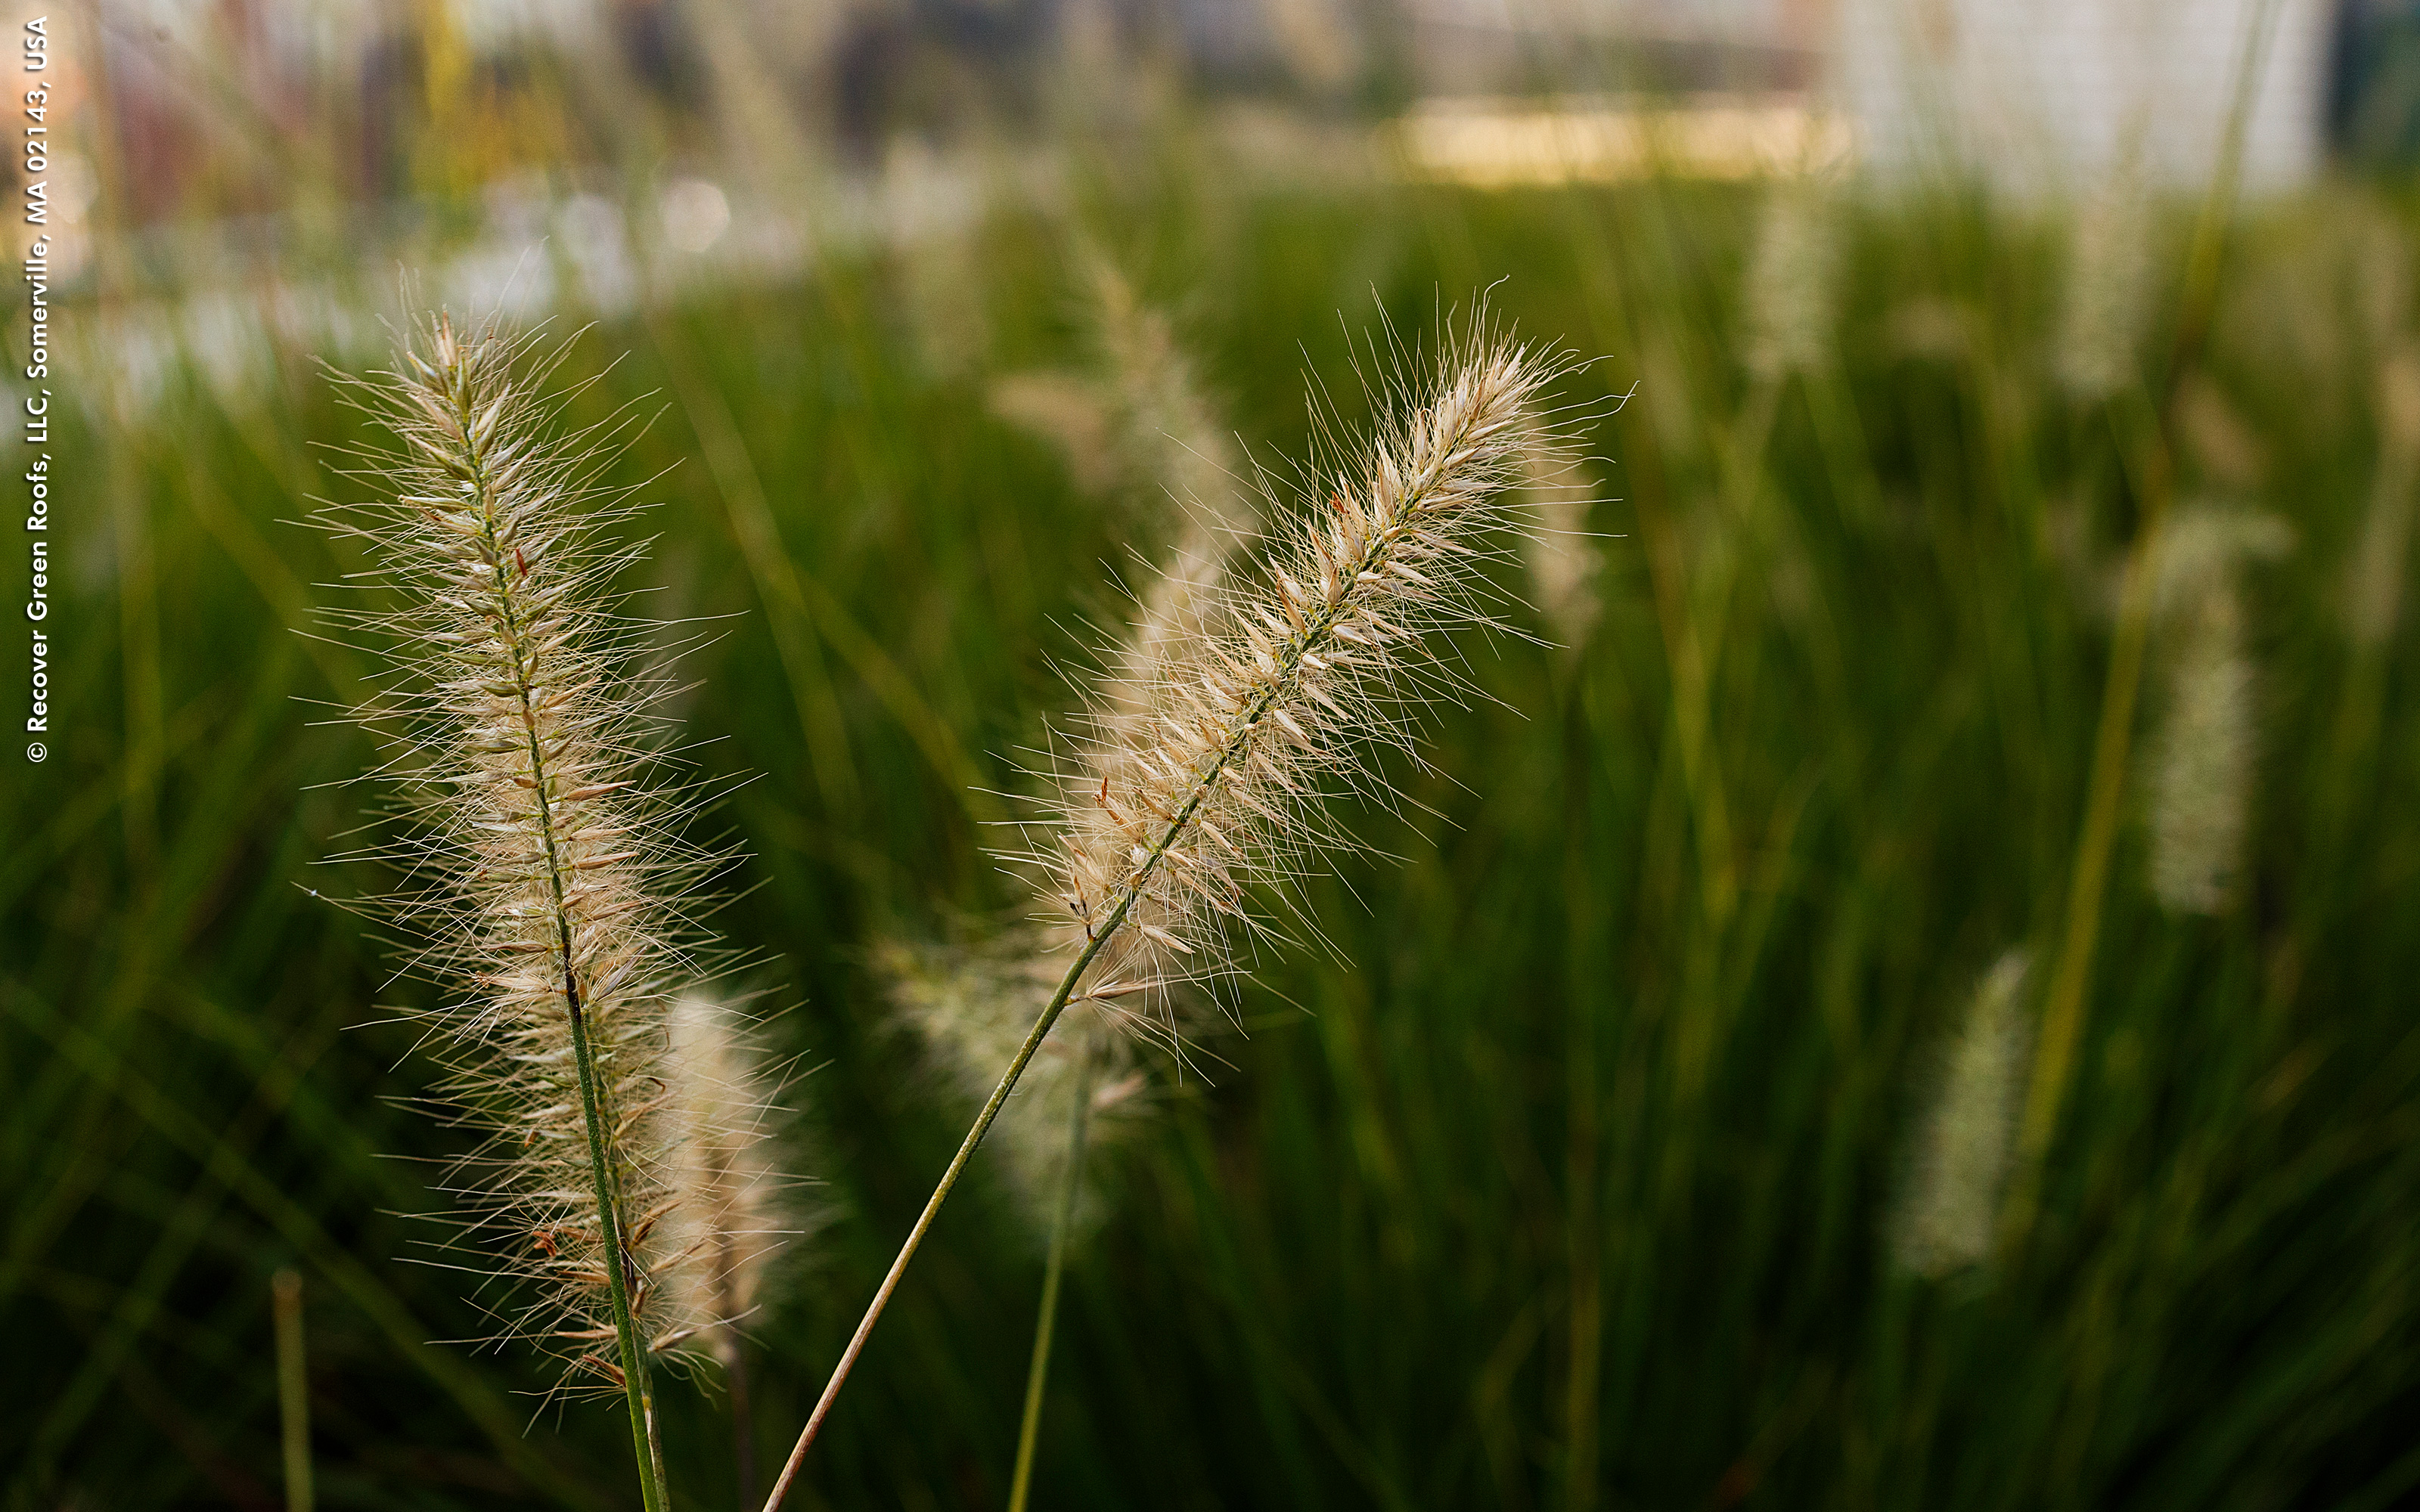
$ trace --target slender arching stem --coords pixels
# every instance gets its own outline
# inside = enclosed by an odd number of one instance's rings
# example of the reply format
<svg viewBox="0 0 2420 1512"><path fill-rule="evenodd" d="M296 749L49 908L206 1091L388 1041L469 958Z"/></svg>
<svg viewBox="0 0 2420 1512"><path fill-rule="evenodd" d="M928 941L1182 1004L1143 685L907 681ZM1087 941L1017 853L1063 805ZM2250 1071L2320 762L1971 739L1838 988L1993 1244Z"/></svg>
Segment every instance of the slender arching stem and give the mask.
<svg viewBox="0 0 2420 1512"><path fill-rule="evenodd" d="M1136 896L1130 891L1112 914L1110 925L1099 932L1074 964L1033 1025L1008 1069L985 1103L909 1233L850 1339L768 1497L763 1512L776 1512L877 1319L943 1204L1031 1059L1064 1009L1078 980L1122 923Z"/></svg>
<svg viewBox="0 0 2420 1512"><path fill-rule="evenodd" d="M1275 683L1246 709L1235 736L1160 836L1037 1017L1004 1074L985 1103L875 1294L768 1494L762 1512L776 1512L871 1332L940 1209L1029 1063L1063 1011L1085 972L1123 928L1153 871L1189 824L1220 774L1248 745L1251 730L1276 698ZM1292 658L1299 662L1299 646Z"/></svg>
<svg viewBox="0 0 2420 1512"><path fill-rule="evenodd" d="M1092 1090L1093 1049L1089 1043L1078 1047L1063 1177L1053 1219L1008 1511L1024 1512L1027 1504L1053 1338L1057 1303L1076 1209L1082 1185Z"/></svg>
<svg viewBox="0 0 2420 1512"><path fill-rule="evenodd" d="M738 1504L742 1508L754 1501L757 1483L757 1464L754 1438L752 1406L745 1342L734 1325L722 1328L717 1349L723 1366L734 1431L735 1464ZM725 1317L737 1317L742 1310L737 1303L730 1275L738 1263L730 1235L725 1234L721 1242L724 1278L719 1287Z"/></svg>

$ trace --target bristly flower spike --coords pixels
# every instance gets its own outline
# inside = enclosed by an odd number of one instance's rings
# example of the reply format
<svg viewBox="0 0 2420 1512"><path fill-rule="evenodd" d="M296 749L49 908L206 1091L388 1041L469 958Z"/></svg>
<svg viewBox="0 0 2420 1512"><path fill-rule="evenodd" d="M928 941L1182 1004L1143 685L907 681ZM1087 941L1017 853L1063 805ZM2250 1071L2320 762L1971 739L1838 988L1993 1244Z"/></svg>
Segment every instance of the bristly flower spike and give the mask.
<svg viewBox="0 0 2420 1512"><path fill-rule="evenodd" d="M381 772L400 786L409 833L382 854L408 880L387 910L429 943L414 964L450 987L450 1003L432 1015L447 1113L486 1138L449 1173L468 1239L535 1295L509 1328L567 1362L566 1385L607 1384L626 1398L648 1512L669 1505L654 1426L650 1357L712 1320L684 1310L683 1271L708 1262L685 1238L673 1181L682 1134L666 1099L669 1004L697 975L702 934L683 910L719 863L682 838L683 796L660 787L646 708L663 687L633 672L648 625L612 614L609 582L636 554L600 542L600 528L628 513L619 494L596 486L597 456L621 425L564 437L536 391L546 369L516 377L529 342L434 316L389 374L361 385L363 407L392 432L403 455L365 455L356 476L376 485L378 500L321 511L325 526L365 541L382 564L369 585L401 594L400 611L334 611L332 621L382 641L396 671L384 696L354 715L393 750Z"/></svg>
<svg viewBox="0 0 2420 1512"><path fill-rule="evenodd" d="M1908 1188L1900 1205L1893 1237L1896 1257L1907 1271L1937 1279L1988 1257L2014 1146L2016 1120L2030 1045L2026 993L2030 957L2022 948L2005 953L1979 983L1952 1041L1947 1045L1927 1115L1919 1127Z"/></svg>
<svg viewBox="0 0 2420 1512"><path fill-rule="evenodd" d="M1127 725L1152 718L1152 689L1171 650L1202 636L1231 563L1262 532L1258 493L1241 478L1241 460L1168 316L1143 301L1106 251L1079 237L1074 249L1097 375L1029 375L1080 397L1090 412L1088 441L1062 433L1074 472L1113 476L1133 498L1134 561L1152 563L1125 629L1103 645L1095 719ZM901 1016L928 1043L939 1070L979 1104L1024 1036L1034 1007L1063 973L1064 956L1081 948L1080 929L1047 886L1033 902L1032 923L973 947L882 945L873 959ZM1032 1217L1050 1223L1064 1181L1070 1104L1082 1082L1091 1114L1131 1108L1146 1081L1104 1002L1079 1003L1033 1062L991 1134ZM1090 769L1067 781L1094 787L1109 773Z"/></svg>
<svg viewBox="0 0 2420 1512"><path fill-rule="evenodd" d="M1072 738L1049 843L1032 853L1080 930L1070 949L1085 960L1074 997L1101 999L1230 971L1232 934L1254 927L1244 900L1255 881L1288 881L1307 855L1350 840L1322 817L1322 790L1367 779L1369 741L1409 745L1406 707L1438 690L1426 636L1460 625L1493 623L1473 595L1473 574L1497 532L1529 506L1515 491L1525 449L1537 443L1531 415L1555 363L1497 337L1476 336L1442 362L1431 391L1286 526L1259 579L1223 586L1196 634L1164 641L1146 677L1102 704Z"/></svg>
<svg viewBox="0 0 2420 1512"><path fill-rule="evenodd" d="M651 1344L658 1352L704 1347L721 1365L734 1425L739 1499L743 1505L756 1495L756 1467L745 1327L764 1310L776 1264L787 1243L804 1230L791 1180L768 1157L774 1126L784 1120L785 1079L768 1065L758 1028L737 1007L717 997L695 992L675 1002L671 1012L663 1093L676 1131L668 1181L675 1203L670 1218L673 1250L684 1259L668 1279L670 1316L696 1320L690 1336L656 1335Z"/></svg>
<svg viewBox="0 0 2420 1512"><path fill-rule="evenodd" d="M1411 744L1410 706L1458 686L1427 651L1431 633L1492 621L1477 570L1499 552L1500 529L1518 516L1519 449L1564 361L1489 331L1482 315L1448 344L1417 395L1401 395L1376 439L1345 468L1317 481L1311 507L1287 524L1257 579L1222 582L1197 635L1172 640L1157 656L1136 706L1104 698L1058 769L1062 795L1047 841L1028 853L1068 914L1071 963L970 1131L848 1344L766 1505L777 1508L874 1325L942 1203L1052 1026L1072 1001L1111 1004L1131 1023L1168 987L1231 974L1234 935L1256 927L1246 900L1256 882L1287 883L1309 854L1348 840L1319 816L1325 788L1368 782L1370 743Z"/></svg>
<svg viewBox="0 0 2420 1512"><path fill-rule="evenodd" d="M2247 650L2239 562L2279 558L2292 548L2292 532L2282 521L2267 516L2203 506L2183 508L2164 531L2154 563L2154 608L2166 646L2166 705L2157 740L2149 751L2151 883L2159 902L2172 914L2222 913L2235 888L2249 820L2257 763L2257 669Z"/></svg>

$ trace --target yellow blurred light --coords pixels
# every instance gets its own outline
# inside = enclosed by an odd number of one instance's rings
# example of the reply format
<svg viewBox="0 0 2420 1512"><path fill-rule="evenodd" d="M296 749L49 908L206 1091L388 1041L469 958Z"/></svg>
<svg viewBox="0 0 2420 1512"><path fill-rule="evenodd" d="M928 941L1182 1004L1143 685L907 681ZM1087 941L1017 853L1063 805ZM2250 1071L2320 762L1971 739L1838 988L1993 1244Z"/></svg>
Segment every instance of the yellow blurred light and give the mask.
<svg viewBox="0 0 2420 1512"><path fill-rule="evenodd" d="M1652 177L1736 180L1823 170L1847 164L1855 155L1854 133L1847 120L1811 107L1798 97L1703 96L1650 105L1604 102L1552 107L1518 100L1462 100L1430 101L1394 123L1393 131L1404 162L1417 177L1489 187L1621 182Z"/></svg>

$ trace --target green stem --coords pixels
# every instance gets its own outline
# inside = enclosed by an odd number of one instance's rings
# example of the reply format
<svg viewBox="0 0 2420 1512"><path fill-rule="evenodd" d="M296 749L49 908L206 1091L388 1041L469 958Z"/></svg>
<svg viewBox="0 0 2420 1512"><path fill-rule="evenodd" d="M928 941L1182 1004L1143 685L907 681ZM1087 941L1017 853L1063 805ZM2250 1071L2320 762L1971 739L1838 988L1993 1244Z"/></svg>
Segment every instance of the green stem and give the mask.
<svg viewBox="0 0 2420 1512"><path fill-rule="evenodd" d="M576 1064L613 1317L645 1512L671 1512L660 1452L653 1427L654 1406L645 1352L629 1308L627 1250L617 1207L613 1168L608 1156L599 1088L588 1029L586 1005L573 959L573 933L550 798L551 779L540 734L534 663L520 606L507 578L508 565L519 567L520 584L525 589L529 571L502 547L467 381L458 369L449 376L472 486L478 504L484 556L492 569L502 638L512 657L512 679L524 729L537 827L546 859L566 1007Z"/></svg>
<svg viewBox="0 0 2420 1512"><path fill-rule="evenodd" d="M644 1348L637 1338L628 1297L626 1253L610 1177L592 1053L575 976L566 965L565 982L600 1225L606 1249L611 1309L615 1330L645 1512L669 1512L660 1458L653 1428L653 1400ZM568 952L567 925L563 943Z"/></svg>
<svg viewBox="0 0 2420 1512"><path fill-rule="evenodd" d="M986 1101L895 1257L849 1341L765 1503L764 1512L776 1512L873 1329L941 1207L1027 1066L1066 1006L1080 977L1118 931L1140 892L1128 889L1107 922L1074 963L1026 1036L1009 1068Z"/></svg>
<svg viewBox="0 0 2420 1512"><path fill-rule="evenodd" d="M1088 1044L1078 1051L1064 1175L1053 1220L1016 1463L1008 1506L1009 1512L1025 1512L1046 1391L1058 1297L1084 1171L1093 1065L1092 1048Z"/></svg>
<svg viewBox="0 0 2420 1512"><path fill-rule="evenodd" d="M2177 330L2156 394L2137 385L2127 391L2139 440L2119 431L2120 465L2132 461L2141 517L2128 560L2086 788L2086 806L2070 882L2062 944L2045 1000L2019 1134L2018 1164L2001 1217L2001 1244L2011 1251L2024 1241L2040 1210L2045 1161L2057 1132L2086 1016L2102 910L2118 824L2151 612L2151 574L2175 481L2169 413L2183 379L2197 363L2214 313L2231 215L2240 178L2246 125L2279 2L2263 0L2251 19L2234 83L2232 104L2214 177L2204 198L2188 255Z"/></svg>
<svg viewBox="0 0 2420 1512"><path fill-rule="evenodd" d="M2019 1135L2020 1168L2002 1222L2005 1242L2019 1242L2034 1219L2040 1197L2040 1167L2054 1136L2082 1030L2108 871L2118 825L2134 712L2148 641L2153 563L2168 499L2164 460L2154 467L2155 486L2147 493L2142 525L2128 562L2087 785L2087 802L2069 889L2063 943L2045 1002Z"/></svg>

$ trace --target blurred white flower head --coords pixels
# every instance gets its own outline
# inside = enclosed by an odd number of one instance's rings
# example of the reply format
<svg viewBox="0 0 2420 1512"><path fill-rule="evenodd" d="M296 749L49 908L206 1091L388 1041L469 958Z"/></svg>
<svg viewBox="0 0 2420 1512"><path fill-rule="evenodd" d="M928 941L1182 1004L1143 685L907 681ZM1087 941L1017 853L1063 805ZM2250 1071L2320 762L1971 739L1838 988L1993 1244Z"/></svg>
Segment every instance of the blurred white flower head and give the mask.
<svg viewBox="0 0 2420 1512"><path fill-rule="evenodd" d="M686 177L670 183L659 195L659 208L666 242L677 251L699 254L708 251L723 235L731 224L731 208L722 189L710 181Z"/></svg>

